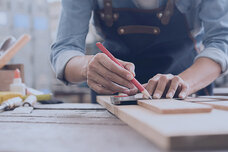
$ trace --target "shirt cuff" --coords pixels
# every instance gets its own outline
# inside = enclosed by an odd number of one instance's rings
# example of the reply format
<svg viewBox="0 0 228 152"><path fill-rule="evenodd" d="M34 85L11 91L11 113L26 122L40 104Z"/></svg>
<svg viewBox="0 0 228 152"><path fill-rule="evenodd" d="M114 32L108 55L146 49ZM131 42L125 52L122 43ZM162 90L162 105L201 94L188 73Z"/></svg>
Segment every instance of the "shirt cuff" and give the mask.
<svg viewBox="0 0 228 152"><path fill-rule="evenodd" d="M84 56L84 53L83 53L79 51L74 50L70 50L66 51L65 50L61 53L59 53L57 58L56 61L55 65L56 77L65 84L67 85L71 83L69 82L65 79L65 74L64 76L65 70L65 68L67 64L70 60L71 59L74 57L79 56Z"/></svg>
<svg viewBox="0 0 228 152"><path fill-rule="evenodd" d="M209 48L206 48L202 51L196 56L195 60L199 58L205 57L210 59L216 62L216 63L220 64L222 71L221 76L223 76L228 73L228 58L227 54L226 54L221 50L217 48L211 47L207 47Z"/></svg>

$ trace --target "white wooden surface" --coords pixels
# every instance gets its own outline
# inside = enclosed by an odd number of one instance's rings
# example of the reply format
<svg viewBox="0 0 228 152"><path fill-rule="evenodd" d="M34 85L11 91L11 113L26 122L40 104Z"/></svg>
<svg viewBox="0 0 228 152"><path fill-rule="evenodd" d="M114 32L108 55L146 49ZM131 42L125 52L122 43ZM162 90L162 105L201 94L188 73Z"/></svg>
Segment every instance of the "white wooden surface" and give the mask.
<svg viewBox="0 0 228 152"><path fill-rule="evenodd" d="M154 152L161 151L148 140L136 132L117 118L100 106L92 104L85 104L88 106L82 106L80 103L77 108L77 104L74 104L73 107L81 110L69 110L65 109L70 105L62 105L63 109L62 110L60 105L45 105L43 109L34 110L31 114L12 114L12 112L5 112L0 114L0 152L4 152L8 151L13 152L53 152L105 152L107 151L112 152L124 152L128 151L135 152L141 151L148 152L152 151ZM60 108L59 110L50 110L51 107ZM48 107L48 110L44 109Z"/></svg>

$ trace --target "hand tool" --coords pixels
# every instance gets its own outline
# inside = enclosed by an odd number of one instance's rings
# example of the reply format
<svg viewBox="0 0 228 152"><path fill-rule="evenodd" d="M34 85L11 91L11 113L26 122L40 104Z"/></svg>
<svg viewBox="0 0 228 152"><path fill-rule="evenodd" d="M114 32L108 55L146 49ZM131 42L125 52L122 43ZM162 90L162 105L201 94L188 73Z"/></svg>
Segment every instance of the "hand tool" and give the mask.
<svg viewBox="0 0 228 152"><path fill-rule="evenodd" d="M9 110L13 110L13 109L22 105L22 101L24 101L19 97L14 97L16 98L12 98L5 101L1 104L0 108L0 112L6 111Z"/></svg>
<svg viewBox="0 0 228 152"><path fill-rule="evenodd" d="M124 68L124 67L111 53L99 42L95 44L97 45L96 46L104 53L113 61L120 66ZM153 99L152 98L146 89L134 78L130 81L139 89L139 91L147 98Z"/></svg>
<svg viewBox="0 0 228 152"><path fill-rule="evenodd" d="M117 105L126 105L133 104L137 104L137 100L142 99L143 99L143 94L140 95L140 97L137 93L136 95L132 96L123 95L113 96L110 97L111 101L112 104Z"/></svg>

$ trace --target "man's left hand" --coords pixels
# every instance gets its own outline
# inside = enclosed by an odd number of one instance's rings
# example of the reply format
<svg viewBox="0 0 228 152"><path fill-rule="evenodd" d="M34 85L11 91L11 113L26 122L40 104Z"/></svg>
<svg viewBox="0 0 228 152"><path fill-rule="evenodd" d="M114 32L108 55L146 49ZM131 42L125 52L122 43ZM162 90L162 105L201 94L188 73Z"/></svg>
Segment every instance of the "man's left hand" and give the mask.
<svg viewBox="0 0 228 152"><path fill-rule="evenodd" d="M174 75L170 74L157 74L157 75L150 79L147 84L144 84L145 88L154 99L159 99L163 96L167 98L173 98L174 96L175 95L183 99L187 97L190 89L188 84L179 76Z"/></svg>

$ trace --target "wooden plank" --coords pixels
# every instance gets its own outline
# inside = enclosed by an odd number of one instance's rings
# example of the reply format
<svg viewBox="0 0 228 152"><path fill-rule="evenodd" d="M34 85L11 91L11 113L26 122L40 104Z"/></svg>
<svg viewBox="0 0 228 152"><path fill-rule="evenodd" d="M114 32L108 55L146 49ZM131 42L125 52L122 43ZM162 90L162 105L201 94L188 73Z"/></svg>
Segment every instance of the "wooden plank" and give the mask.
<svg viewBox="0 0 228 152"><path fill-rule="evenodd" d="M29 42L30 38L30 36L26 34L24 35L23 35L16 41L14 45L12 45L9 49L4 52L2 56L0 56L0 69L5 66L18 51L25 45Z"/></svg>
<svg viewBox="0 0 228 152"><path fill-rule="evenodd" d="M110 113L106 110L38 110L36 109L31 112L33 113L27 114L16 114L12 111L8 111L0 113L0 117L47 117L64 118L73 118L82 117L99 118L107 118L105 117L111 118L116 117Z"/></svg>
<svg viewBox="0 0 228 152"><path fill-rule="evenodd" d="M58 124L88 124L86 125L93 124L114 125L124 125L124 123L117 119L116 118L116 117L111 114L106 110L35 110L30 114L16 114L12 111L8 111L6 112L0 113L0 123L6 122L17 123L35 123Z"/></svg>
<svg viewBox="0 0 228 152"><path fill-rule="evenodd" d="M138 101L138 105L142 106L157 113L164 114L173 114L190 113L206 113L211 112L212 108L213 107L205 105L193 103L182 101L180 101L172 99L164 99L156 100L152 99L154 100L140 100Z"/></svg>
<svg viewBox="0 0 228 152"><path fill-rule="evenodd" d="M188 150L211 149L219 149L228 148L228 123L226 123L228 120L228 112L224 111L214 110L210 113L186 114L165 115L157 114L150 110L138 105L130 105L118 106L112 105L110 101L110 97L104 96L100 96L96 98L98 102L123 121L136 130L144 136L163 149L172 150Z"/></svg>
<svg viewBox="0 0 228 152"><path fill-rule="evenodd" d="M102 125L102 123L94 124L59 124L37 123L12 123L8 122L6 123L0 123L0 130L2 130L0 133L0 151L3 152L76 152L117 152L137 152L141 151L146 152L159 152L161 151L145 138L126 125Z"/></svg>
<svg viewBox="0 0 228 152"><path fill-rule="evenodd" d="M209 105L216 109L224 110L228 110L228 99L227 101L223 101L209 102L202 102L201 104Z"/></svg>
<svg viewBox="0 0 228 152"><path fill-rule="evenodd" d="M218 99L211 98L207 98L203 97L205 98L198 98L200 97L197 98L189 97L187 98L183 101L192 102L205 102L218 101Z"/></svg>
<svg viewBox="0 0 228 152"><path fill-rule="evenodd" d="M104 108L98 104L81 103L73 104L75 103L73 103L66 103L62 104L37 104L33 107L36 109L55 110L103 110L106 108Z"/></svg>
<svg viewBox="0 0 228 152"><path fill-rule="evenodd" d="M227 96L228 94L228 88L214 88L213 93L214 91L214 95Z"/></svg>

